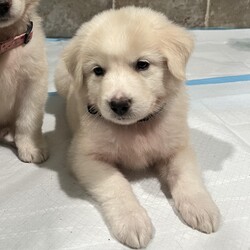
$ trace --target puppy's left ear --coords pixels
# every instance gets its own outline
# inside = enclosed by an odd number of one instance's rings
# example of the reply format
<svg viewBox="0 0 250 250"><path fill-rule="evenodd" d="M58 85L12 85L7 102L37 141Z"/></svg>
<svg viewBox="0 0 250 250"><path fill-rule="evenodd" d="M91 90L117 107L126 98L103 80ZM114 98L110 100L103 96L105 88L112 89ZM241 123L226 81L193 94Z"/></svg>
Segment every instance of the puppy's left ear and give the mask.
<svg viewBox="0 0 250 250"><path fill-rule="evenodd" d="M187 78L185 77L186 65L194 46L194 42L193 38L190 33L189 33L183 28L169 22L164 31L161 35L161 46L162 52L167 62L168 68L172 75L179 80L183 81Z"/></svg>

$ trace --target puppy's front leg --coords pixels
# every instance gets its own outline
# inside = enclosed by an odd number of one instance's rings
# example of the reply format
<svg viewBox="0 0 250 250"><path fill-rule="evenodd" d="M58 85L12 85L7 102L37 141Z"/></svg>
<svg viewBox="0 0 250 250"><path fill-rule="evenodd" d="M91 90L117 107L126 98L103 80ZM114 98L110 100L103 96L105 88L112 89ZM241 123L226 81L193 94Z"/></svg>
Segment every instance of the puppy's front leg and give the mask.
<svg viewBox="0 0 250 250"><path fill-rule="evenodd" d="M144 208L139 203L132 191L130 184L119 171L118 169L111 165L103 162L92 159L87 156L80 155L74 152L72 162L73 171L80 182L99 204L102 212L114 236L121 242L133 248L139 248L146 247L152 236L152 224Z"/></svg>
<svg viewBox="0 0 250 250"><path fill-rule="evenodd" d="M33 84L28 86L26 92L21 94L18 98L18 107L16 107L17 118L15 124L15 143L17 147L18 151L18 155L21 160L25 162L29 162L40 163L44 161L48 158L48 153L45 141L42 134L42 125L44 110L45 103L47 98L47 88L43 85L47 83L40 81L42 82L37 81Z"/></svg>
<svg viewBox="0 0 250 250"><path fill-rule="evenodd" d="M196 162L195 156L193 151L189 146L179 151L169 159L168 165L160 168L163 179L167 182L170 188L171 194L177 209L180 213L185 222L193 228L201 231L207 233L211 233L217 230L219 223L219 218L220 216L219 211L205 187L203 185L199 169Z"/></svg>

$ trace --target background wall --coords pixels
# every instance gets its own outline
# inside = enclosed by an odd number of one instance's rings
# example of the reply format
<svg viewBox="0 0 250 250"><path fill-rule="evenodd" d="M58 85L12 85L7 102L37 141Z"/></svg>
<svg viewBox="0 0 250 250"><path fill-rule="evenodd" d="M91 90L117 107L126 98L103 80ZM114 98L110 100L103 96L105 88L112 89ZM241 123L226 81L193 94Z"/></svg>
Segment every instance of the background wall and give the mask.
<svg viewBox="0 0 250 250"><path fill-rule="evenodd" d="M246 27L250 27L250 0L41 0L39 11L44 20L45 31L48 37L71 37L82 23L90 19L95 14L103 10L111 8L119 8L128 5L143 6L147 6L164 13L172 20L180 24L190 28L201 27L236 27L241 28Z"/></svg>

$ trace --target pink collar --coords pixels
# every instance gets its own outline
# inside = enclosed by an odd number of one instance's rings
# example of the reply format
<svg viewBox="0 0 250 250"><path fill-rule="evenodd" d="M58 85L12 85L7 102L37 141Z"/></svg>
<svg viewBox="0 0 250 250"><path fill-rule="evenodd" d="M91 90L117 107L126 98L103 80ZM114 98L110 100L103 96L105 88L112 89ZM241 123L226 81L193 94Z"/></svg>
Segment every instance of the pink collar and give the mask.
<svg viewBox="0 0 250 250"><path fill-rule="evenodd" d="M11 38L5 41L1 42L0 43L0 55L1 55L6 52L10 50L18 47L22 45L26 45L32 39L33 33L33 23L31 20L30 22L27 26L27 28L26 32L13 38Z"/></svg>

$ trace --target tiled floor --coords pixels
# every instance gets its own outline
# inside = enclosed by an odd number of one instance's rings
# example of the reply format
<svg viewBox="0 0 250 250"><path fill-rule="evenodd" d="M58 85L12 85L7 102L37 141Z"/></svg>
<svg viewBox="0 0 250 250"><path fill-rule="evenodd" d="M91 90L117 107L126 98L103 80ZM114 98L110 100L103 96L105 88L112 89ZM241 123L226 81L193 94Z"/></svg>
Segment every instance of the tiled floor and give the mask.
<svg viewBox="0 0 250 250"><path fill-rule="evenodd" d="M203 249L212 250L244 250L250 249L250 217L249 213L250 203L250 81L224 83L216 84L216 77L250 75L250 30L227 30L225 31L193 31L196 37L197 45L189 64L187 72L188 80L208 78L214 78L213 84L192 86L187 87L191 98L189 121L193 143L202 169L205 183L219 207L222 215L222 223L218 232L211 235L207 235L193 230L182 223L173 211L171 200L167 200L157 180L152 176L131 181L133 189L141 203L147 209L155 228L155 236L147 249L172 250L184 249L197 250ZM0 148L1 169L0 182L0 249L44 250L59 249L86 249L105 250L128 249L116 242L110 235L100 214L82 189L68 172L65 162L65 153L69 138L63 114L62 100L57 96L50 96L47 103L44 128L51 152L51 157L47 162L39 166L32 164L21 163L9 148ZM54 66L57 60L58 54L67 41L47 41L51 76L49 91L54 92L53 77Z"/></svg>

